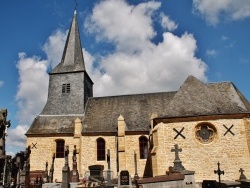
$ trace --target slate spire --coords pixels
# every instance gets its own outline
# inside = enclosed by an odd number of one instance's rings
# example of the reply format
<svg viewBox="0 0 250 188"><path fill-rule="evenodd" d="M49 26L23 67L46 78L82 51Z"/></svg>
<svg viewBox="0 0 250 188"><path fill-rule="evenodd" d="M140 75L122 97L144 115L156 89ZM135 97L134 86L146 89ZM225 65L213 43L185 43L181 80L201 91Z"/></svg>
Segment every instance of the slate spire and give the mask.
<svg viewBox="0 0 250 188"><path fill-rule="evenodd" d="M61 62L52 70L50 74L62 73L69 72L79 72L86 71L85 69L85 65L82 50L80 37L78 25L77 16L76 10L75 9L74 14L68 34L64 49L62 56Z"/></svg>

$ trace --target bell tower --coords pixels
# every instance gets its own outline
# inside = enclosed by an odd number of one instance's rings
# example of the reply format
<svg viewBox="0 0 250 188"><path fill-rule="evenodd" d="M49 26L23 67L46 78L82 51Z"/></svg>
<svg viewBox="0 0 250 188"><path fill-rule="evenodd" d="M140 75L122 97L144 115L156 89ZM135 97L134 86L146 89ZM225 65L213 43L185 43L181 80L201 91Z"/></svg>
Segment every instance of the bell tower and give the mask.
<svg viewBox="0 0 250 188"><path fill-rule="evenodd" d="M77 14L75 10L74 14L65 45L61 61L49 74L49 84L48 97L47 102L43 110L40 115L74 115L83 114L86 103L88 98L93 96L93 83L91 79L88 75L85 68L84 58L83 56L80 37L77 19Z"/></svg>

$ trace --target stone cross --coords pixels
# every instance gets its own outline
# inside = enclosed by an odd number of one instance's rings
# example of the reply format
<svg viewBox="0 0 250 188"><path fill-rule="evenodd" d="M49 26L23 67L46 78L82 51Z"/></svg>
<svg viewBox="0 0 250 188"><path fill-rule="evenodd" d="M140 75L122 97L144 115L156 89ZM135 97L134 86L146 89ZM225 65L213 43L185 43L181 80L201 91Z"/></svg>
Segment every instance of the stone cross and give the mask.
<svg viewBox="0 0 250 188"><path fill-rule="evenodd" d="M134 159L135 171L134 180L138 180L139 178L137 171L137 155L135 151L134 152Z"/></svg>
<svg viewBox="0 0 250 188"><path fill-rule="evenodd" d="M177 147L179 146L176 144L174 145L174 149L171 149L171 152L175 152L175 157L173 170L176 171L180 172L181 171L185 170L184 165L183 167L182 162L179 157L179 152L182 152L182 149Z"/></svg>
<svg viewBox="0 0 250 188"><path fill-rule="evenodd" d="M171 152L175 152L175 160L180 160L179 156L179 152L183 152L182 151L181 147L179 150L177 143L176 145L175 143L174 148L175 149L171 149Z"/></svg>
<svg viewBox="0 0 250 188"><path fill-rule="evenodd" d="M49 181L48 182L52 183L53 181L54 165L55 155L55 153L53 153L52 157L52 161L49 175L49 179L48 177Z"/></svg>
<svg viewBox="0 0 250 188"><path fill-rule="evenodd" d="M244 171L241 167L239 171L241 174L239 179L241 180L246 179L247 179L245 175L243 173Z"/></svg>
<svg viewBox="0 0 250 188"><path fill-rule="evenodd" d="M220 163L218 161L217 165L218 163L218 169L213 171L215 172L213 173L218 174L219 178L219 188L221 188L221 175L224 175L224 171L221 171L220 167Z"/></svg>
<svg viewBox="0 0 250 188"><path fill-rule="evenodd" d="M77 160L76 153L77 155L76 145L74 145L73 155L72 158L73 163L72 167L73 165L72 174L72 182L79 182L79 174L77 168L77 163L76 158Z"/></svg>
<svg viewBox="0 0 250 188"><path fill-rule="evenodd" d="M70 169L68 163L68 161L69 147L70 146L66 145L65 150L65 164L63 168L62 169L62 181L61 188L68 188L69 186L70 176L69 178L70 174Z"/></svg>
<svg viewBox="0 0 250 188"><path fill-rule="evenodd" d="M110 160L110 149L108 149L107 152L107 161L108 165L107 178L107 186L111 186L111 168L110 163L111 165Z"/></svg>
<svg viewBox="0 0 250 188"><path fill-rule="evenodd" d="M68 157L69 151L69 147L70 146L66 145L65 150L65 166L68 166Z"/></svg>
<svg viewBox="0 0 250 188"><path fill-rule="evenodd" d="M46 160L45 167L45 171L43 175L43 179L46 184L49 180L48 179L48 163Z"/></svg>

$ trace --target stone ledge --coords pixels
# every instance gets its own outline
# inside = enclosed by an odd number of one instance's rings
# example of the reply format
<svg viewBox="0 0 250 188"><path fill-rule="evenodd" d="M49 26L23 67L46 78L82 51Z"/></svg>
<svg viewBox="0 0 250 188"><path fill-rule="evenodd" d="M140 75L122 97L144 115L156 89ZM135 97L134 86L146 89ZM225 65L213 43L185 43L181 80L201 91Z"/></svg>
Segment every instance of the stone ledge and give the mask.
<svg viewBox="0 0 250 188"><path fill-rule="evenodd" d="M173 173L173 174L158 176L147 178L143 178L145 179L138 180L138 184L153 183L161 182L172 181L184 180L185 178L184 174L178 173Z"/></svg>

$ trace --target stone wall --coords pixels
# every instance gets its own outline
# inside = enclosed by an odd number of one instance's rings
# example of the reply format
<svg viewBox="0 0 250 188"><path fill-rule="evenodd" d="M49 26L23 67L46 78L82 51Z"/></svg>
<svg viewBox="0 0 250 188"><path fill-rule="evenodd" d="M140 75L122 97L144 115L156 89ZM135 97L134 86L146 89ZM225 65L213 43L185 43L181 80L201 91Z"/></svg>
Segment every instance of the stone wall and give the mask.
<svg viewBox="0 0 250 188"><path fill-rule="evenodd" d="M31 150L30 163L31 161L31 170L44 170L46 161L48 162L48 170L50 169L52 160L52 156L56 151L56 140L61 139L65 140L65 145L69 145L69 166L72 171L72 158L74 146L75 144L79 155L77 154L77 164L80 177L85 177L87 171L89 171L88 166L93 165L104 165L104 172L108 169L107 165L107 161L97 161L97 151L96 140L101 137L105 140L106 146L106 151L110 148L111 169L113 172L113 177L117 179L119 172L117 174L117 169L116 142L117 138L114 136L103 136L81 136L79 141L77 136L73 137L27 137L27 146L30 145L32 149ZM125 168L127 169L118 169L121 170L128 170L133 178L135 172L134 161L134 150L137 154L137 162L138 174L141 178L143 176L144 168L146 163L146 159L140 159L139 152L139 137L142 135L125 135L125 147L124 158L120 158L119 161L124 161L126 165ZM56 178L59 183L62 179L62 169L65 162L65 158L55 158L54 177L54 182ZM36 148L32 148L32 145L36 143Z"/></svg>
<svg viewBox="0 0 250 188"><path fill-rule="evenodd" d="M69 166L72 171L72 157L75 143L74 142L74 138L72 137L30 137L28 138L27 139L27 146L31 145L30 165L30 169L31 171L36 170L45 170L45 165L47 160L48 164L48 171L50 170L52 159L53 154L56 153L56 144L55 140L60 139L66 140L65 141L65 145L69 145ZM61 182L62 180L62 169L65 163L65 159L63 158L55 158L54 165L54 176L53 180L55 181L57 178L57 181ZM32 148L33 144L34 144L37 143L36 148L34 147ZM77 159L78 161L78 165L79 163L79 159Z"/></svg>
<svg viewBox="0 0 250 188"><path fill-rule="evenodd" d="M174 144L178 144L182 151L180 154L180 158L184 167L188 170L195 170L195 178L197 182L207 179L218 179L218 175L214 174L214 170L216 170L218 161L221 163L221 170L225 170L225 175L222 175L222 180L234 180L238 179L240 175L239 170L242 167L245 171L245 175L250 179L250 168L249 135L249 120L235 119L223 119L217 120L206 121L206 123L212 124L216 130L213 141L209 143L202 143L195 137L195 127L200 123L204 123L201 121L184 122L174 123L161 123L156 126L153 131L154 148L153 149L152 154L153 171L154 175L164 175L169 166L173 166L173 162L176 155L170 151L174 148ZM174 128L179 131L184 127L184 129L181 134L186 137L184 140L180 135L175 139L174 139L177 134L173 129ZM228 132L225 136L227 130L223 125L223 124L229 128L234 125L231 129L232 133Z"/></svg>
<svg viewBox="0 0 250 188"><path fill-rule="evenodd" d="M117 138L114 136L103 136L99 135L101 136L83 136L82 138L81 169L81 174L80 175L84 176L84 172L89 171L87 166L94 165L104 165L104 170L105 172L108 168L107 163L106 161L97 161L96 141L98 138L102 138L105 140L106 146L106 150L110 149L111 170L113 171L113 178L117 178L119 174L119 172L117 174L117 148L116 150L117 144ZM137 161L138 175L142 178L146 162L146 159L138 159L140 158L139 153L139 137L142 135L125 135L125 149L123 155L120 155L119 162L124 164L124 169L119 168L119 171L123 170L128 170L132 177L134 177L133 176L135 172L134 159L134 150L137 154Z"/></svg>

